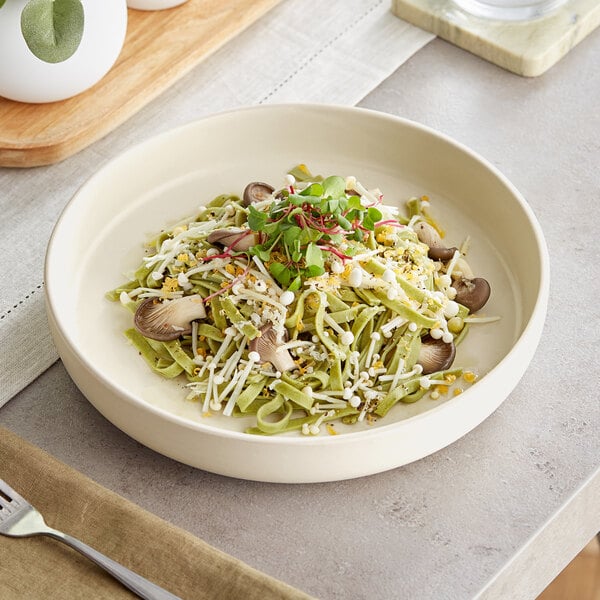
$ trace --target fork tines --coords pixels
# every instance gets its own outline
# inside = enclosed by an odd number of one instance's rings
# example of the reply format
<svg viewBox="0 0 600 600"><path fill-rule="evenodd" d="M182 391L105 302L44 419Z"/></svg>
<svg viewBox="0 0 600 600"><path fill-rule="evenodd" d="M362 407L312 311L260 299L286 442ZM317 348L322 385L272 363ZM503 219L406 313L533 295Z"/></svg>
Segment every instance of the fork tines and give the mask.
<svg viewBox="0 0 600 600"><path fill-rule="evenodd" d="M0 521L4 518L13 513L13 512L20 504L25 502L23 498L11 487L7 484L4 480L0 479Z"/></svg>

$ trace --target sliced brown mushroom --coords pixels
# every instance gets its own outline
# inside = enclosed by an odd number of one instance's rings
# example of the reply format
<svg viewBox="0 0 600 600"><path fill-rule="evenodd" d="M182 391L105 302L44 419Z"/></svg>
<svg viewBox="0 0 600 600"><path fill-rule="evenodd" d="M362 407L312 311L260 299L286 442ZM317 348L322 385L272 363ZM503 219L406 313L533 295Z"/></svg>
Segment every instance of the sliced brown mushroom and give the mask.
<svg viewBox="0 0 600 600"><path fill-rule="evenodd" d="M182 335L191 333L193 320L206 318L206 312L202 297L198 295L191 295L176 299L160 301L156 298L148 298L139 305L134 316L134 326L145 337L159 341L168 341L176 339Z"/></svg>
<svg viewBox="0 0 600 600"><path fill-rule="evenodd" d="M261 182L251 182L245 187L243 194L243 203L246 207L254 203L263 201L269 198L274 193L274 188L269 184Z"/></svg>
<svg viewBox="0 0 600 600"><path fill-rule="evenodd" d="M435 339L428 335L422 337L420 351L417 361L423 368L423 374L427 375L439 371L447 370L452 364L455 358L456 353L456 349L453 342L447 343L440 339Z"/></svg>
<svg viewBox="0 0 600 600"><path fill-rule="evenodd" d="M456 247L447 248L443 243L441 237L436 229L428 223L424 221L420 221L414 226L414 230L417 235L418 239L429 247L428 256L433 260L439 260L443 262L451 260L457 250Z"/></svg>
<svg viewBox="0 0 600 600"><path fill-rule="evenodd" d="M219 244L237 251L244 251L259 243L261 239L261 234L246 228L225 228L212 231L207 237L207 241L212 244Z"/></svg>
<svg viewBox="0 0 600 600"><path fill-rule="evenodd" d="M471 279L462 277L453 282L453 286L456 290L456 294L455 301L469 309L470 313L475 313L483 307L489 299L491 291L490 285L486 279L478 277Z"/></svg>
<svg viewBox="0 0 600 600"><path fill-rule="evenodd" d="M284 372L293 370L298 367L287 349L280 346L287 341L287 330L282 336L278 335L271 323L266 323L260 330L260 335L250 341L249 346L249 350L259 353L260 359L260 363L268 362L272 364L278 372Z"/></svg>

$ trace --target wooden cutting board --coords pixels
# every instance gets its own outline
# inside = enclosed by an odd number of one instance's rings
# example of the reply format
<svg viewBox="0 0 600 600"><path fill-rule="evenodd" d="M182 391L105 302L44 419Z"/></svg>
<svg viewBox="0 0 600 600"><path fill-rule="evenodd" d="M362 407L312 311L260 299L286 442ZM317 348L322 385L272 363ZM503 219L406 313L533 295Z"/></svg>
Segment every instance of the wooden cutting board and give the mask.
<svg viewBox="0 0 600 600"><path fill-rule="evenodd" d="M172 9L159 11L128 10L128 26L125 44L117 62L106 76L88 91L67 100L45 104L27 104L0 98L0 167L30 167L56 163L76 153L116 128L188 72L201 61L251 24L277 4L281 0L190 0L184 4Z"/></svg>

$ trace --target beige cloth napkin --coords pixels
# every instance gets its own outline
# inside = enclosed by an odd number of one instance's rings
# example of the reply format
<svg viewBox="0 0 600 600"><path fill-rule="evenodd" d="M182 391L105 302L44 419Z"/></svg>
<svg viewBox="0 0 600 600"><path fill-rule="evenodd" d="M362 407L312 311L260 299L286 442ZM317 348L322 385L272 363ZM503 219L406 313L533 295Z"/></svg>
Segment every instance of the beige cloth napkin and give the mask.
<svg viewBox="0 0 600 600"><path fill-rule="evenodd" d="M43 514L48 525L76 537L115 560L184 599L253 600L308 600L309 596L252 568L238 560L212 547L189 533L170 524L101 486L5 429L0 427L0 476ZM61 543L46 537L16 539L0 536L0 599L5 600L117 600L137 597L90 561Z"/></svg>

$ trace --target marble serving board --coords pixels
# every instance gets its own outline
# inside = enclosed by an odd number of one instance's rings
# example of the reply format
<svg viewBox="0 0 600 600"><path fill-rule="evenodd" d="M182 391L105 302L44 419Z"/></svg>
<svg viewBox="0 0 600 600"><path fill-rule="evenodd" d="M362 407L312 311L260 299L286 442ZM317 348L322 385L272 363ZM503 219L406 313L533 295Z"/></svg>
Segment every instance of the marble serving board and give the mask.
<svg viewBox="0 0 600 600"><path fill-rule="evenodd" d="M544 18L521 22L496 21L472 16L455 6L451 0L392 0L392 11L397 16L503 68L522 76L533 77L540 75L546 71L563 57L600 24L600 0L570 0L560 9Z"/></svg>

